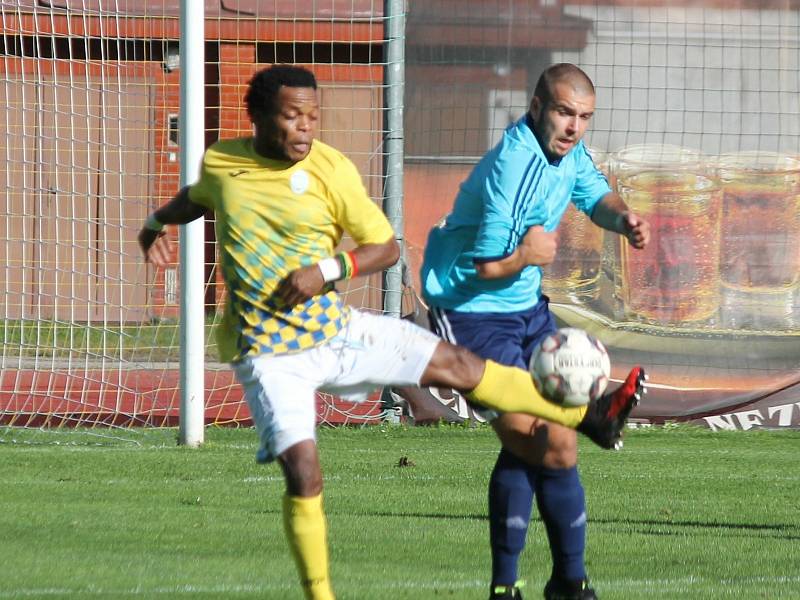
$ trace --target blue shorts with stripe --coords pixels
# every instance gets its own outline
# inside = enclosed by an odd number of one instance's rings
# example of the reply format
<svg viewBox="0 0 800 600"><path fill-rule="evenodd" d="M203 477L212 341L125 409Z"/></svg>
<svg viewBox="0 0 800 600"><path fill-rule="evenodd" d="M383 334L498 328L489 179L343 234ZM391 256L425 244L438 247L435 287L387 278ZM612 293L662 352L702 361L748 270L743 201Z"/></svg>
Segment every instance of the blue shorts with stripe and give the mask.
<svg viewBox="0 0 800 600"><path fill-rule="evenodd" d="M429 315L433 331L446 340L468 349L484 359L490 359L505 365L516 366L527 370L533 352L542 339L557 329L556 323L549 309L549 299L543 296L536 305L526 311L501 313L470 313L431 307Z"/></svg>

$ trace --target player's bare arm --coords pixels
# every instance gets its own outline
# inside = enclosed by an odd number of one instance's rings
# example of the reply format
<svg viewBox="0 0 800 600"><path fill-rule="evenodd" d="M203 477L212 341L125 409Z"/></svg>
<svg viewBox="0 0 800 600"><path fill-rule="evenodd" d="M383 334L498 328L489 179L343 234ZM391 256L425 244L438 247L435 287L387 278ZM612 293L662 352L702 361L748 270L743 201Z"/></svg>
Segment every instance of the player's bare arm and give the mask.
<svg viewBox="0 0 800 600"><path fill-rule="evenodd" d="M476 267L479 277L486 279L494 279L512 276L518 273L526 267L532 265L545 266L553 262L557 247L556 232L546 232L543 227L537 225L528 229L520 244L511 255L500 260L476 263Z"/></svg>
<svg viewBox="0 0 800 600"><path fill-rule="evenodd" d="M611 192L605 196L595 207L591 219L597 225L607 230L622 234L631 246L638 249L646 247L650 239L650 227L649 222L632 211L628 207L618 194Z"/></svg>
<svg viewBox="0 0 800 600"><path fill-rule="evenodd" d="M295 270L286 277L277 290L277 294L287 305L292 306L305 301L320 293L331 279L326 279L324 271L318 263ZM355 266L359 275L367 275L382 271L396 263L400 255L399 246L394 238L380 244L364 244L348 252Z"/></svg>
<svg viewBox="0 0 800 600"><path fill-rule="evenodd" d="M164 267L170 264L172 255L172 244L162 227L167 224L186 224L202 216L206 212L206 208L189 200L188 187L183 187L172 199L152 213L138 234L138 241L146 261L157 267Z"/></svg>

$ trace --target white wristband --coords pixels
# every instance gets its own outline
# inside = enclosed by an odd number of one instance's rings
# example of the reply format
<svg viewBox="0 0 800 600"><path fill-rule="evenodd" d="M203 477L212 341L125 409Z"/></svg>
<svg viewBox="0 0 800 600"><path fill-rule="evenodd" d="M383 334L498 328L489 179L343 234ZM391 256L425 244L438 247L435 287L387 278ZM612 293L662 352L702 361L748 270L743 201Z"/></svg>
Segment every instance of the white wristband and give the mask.
<svg viewBox="0 0 800 600"><path fill-rule="evenodd" d="M157 232L163 231L164 224L159 221L155 218L154 214L151 213L147 218L144 224L144 228Z"/></svg>
<svg viewBox="0 0 800 600"><path fill-rule="evenodd" d="M340 262L336 258L330 257L322 260L317 263L325 282L337 281L337 280L341 279L342 271Z"/></svg>

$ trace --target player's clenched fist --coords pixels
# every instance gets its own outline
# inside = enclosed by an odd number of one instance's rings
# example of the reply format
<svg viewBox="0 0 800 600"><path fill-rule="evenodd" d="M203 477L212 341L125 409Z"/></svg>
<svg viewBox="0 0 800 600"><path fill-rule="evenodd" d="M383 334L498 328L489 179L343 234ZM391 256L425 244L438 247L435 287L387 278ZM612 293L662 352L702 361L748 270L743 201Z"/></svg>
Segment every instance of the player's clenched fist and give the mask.
<svg viewBox="0 0 800 600"><path fill-rule="evenodd" d="M157 267L165 267L170 264L173 253L172 244L165 231L155 231L145 227L140 230L138 237L138 241L146 261Z"/></svg>
<svg viewBox="0 0 800 600"><path fill-rule="evenodd" d="M538 225L529 228L522 240L521 246L524 250L527 264L533 265L544 266L551 264L555 258L557 247L557 239L556 232L546 232L542 226Z"/></svg>
<svg viewBox="0 0 800 600"><path fill-rule="evenodd" d="M625 236L631 246L637 249L643 249L648 245L650 238L650 227L649 222L640 217L634 213L630 212L621 216L621 223L623 230L621 233Z"/></svg>

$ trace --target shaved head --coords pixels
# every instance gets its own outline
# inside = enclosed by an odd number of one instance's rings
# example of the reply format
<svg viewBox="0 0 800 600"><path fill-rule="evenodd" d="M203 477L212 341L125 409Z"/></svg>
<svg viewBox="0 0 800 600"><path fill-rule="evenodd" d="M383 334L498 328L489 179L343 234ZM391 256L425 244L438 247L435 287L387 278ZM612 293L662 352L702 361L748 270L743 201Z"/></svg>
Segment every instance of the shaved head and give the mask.
<svg viewBox="0 0 800 600"><path fill-rule="evenodd" d="M595 89L589 77L577 66L567 63L560 63L548 67L539 78L531 103L529 113L532 122L532 129L544 153L551 162L566 156L581 140L594 113L595 107Z"/></svg>
<svg viewBox="0 0 800 600"><path fill-rule="evenodd" d="M540 102L546 106L550 101L554 94L554 88L556 84L563 83L571 87L578 95L585 96L595 96L595 89L591 80L585 72L575 65L570 63L559 63L550 66L542 73L538 81L534 92L534 96L539 98Z"/></svg>

